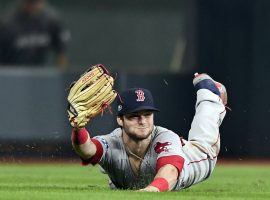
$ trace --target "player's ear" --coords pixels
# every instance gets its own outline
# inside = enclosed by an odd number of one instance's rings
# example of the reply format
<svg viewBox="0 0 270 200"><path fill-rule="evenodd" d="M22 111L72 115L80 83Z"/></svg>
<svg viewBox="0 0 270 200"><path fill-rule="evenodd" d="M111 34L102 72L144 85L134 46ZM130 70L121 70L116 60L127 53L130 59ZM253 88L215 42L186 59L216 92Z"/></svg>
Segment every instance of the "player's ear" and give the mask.
<svg viewBox="0 0 270 200"><path fill-rule="evenodd" d="M117 116L117 122L120 127L123 127L123 117L119 116Z"/></svg>

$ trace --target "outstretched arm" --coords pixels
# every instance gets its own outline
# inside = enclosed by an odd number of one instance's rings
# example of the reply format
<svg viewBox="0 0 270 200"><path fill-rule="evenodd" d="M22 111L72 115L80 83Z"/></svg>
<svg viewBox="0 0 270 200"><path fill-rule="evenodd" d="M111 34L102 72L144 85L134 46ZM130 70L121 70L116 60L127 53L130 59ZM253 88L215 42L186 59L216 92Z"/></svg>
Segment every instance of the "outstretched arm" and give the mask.
<svg viewBox="0 0 270 200"><path fill-rule="evenodd" d="M97 150L96 146L92 141L88 132L85 128L81 129L77 129L73 128L72 131L72 145L77 154L84 160L88 160L95 154Z"/></svg>
<svg viewBox="0 0 270 200"><path fill-rule="evenodd" d="M112 103L116 96L116 93L113 89L114 79L110 75L107 69L101 64L96 64L98 65L93 66L88 70L76 81L71 85L67 100L68 100L68 110L67 110L70 123L73 128L72 131L72 144L76 152L82 159L84 164L90 163L95 164L99 161L102 155L103 151L102 145L96 139L91 139L88 132L85 128L89 121L96 116L104 111L104 109Z"/></svg>
<svg viewBox="0 0 270 200"><path fill-rule="evenodd" d="M89 164L90 163L94 165L98 163L100 160L103 154L103 149L102 145L97 139L91 138L90 137L88 132L85 128L79 129L73 128L72 133L72 143L73 147L76 152L80 157L82 160L82 164L85 165Z"/></svg>
<svg viewBox="0 0 270 200"><path fill-rule="evenodd" d="M170 191L173 189L177 181L178 175L179 174L178 170L175 166L170 164L167 164L165 165L159 169L152 183L145 188L140 190L141 191L155 192Z"/></svg>
<svg viewBox="0 0 270 200"><path fill-rule="evenodd" d="M164 143L157 142L155 146L155 150L158 150L155 152L159 152L159 155L156 164L156 174L153 181L145 188L140 191L144 191L157 192L169 191L173 190L182 171L184 164L185 160L181 155L180 145L180 140L178 136L175 134L168 133L164 134L163 140L169 137L171 139L170 142L167 142L167 147L165 151L160 152L159 149L160 151L159 145Z"/></svg>

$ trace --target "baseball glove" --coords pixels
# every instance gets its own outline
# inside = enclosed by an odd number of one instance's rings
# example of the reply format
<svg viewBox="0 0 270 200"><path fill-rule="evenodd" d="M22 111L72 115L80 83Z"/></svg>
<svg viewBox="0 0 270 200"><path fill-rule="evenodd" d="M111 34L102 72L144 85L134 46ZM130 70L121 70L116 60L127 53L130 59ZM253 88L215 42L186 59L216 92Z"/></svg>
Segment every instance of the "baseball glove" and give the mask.
<svg viewBox="0 0 270 200"><path fill-rule="evenodd" d="M114 100L117 94L115 90L113 90L114 78L110 76L108 71L103 65L99 64L92 67L87 71L75 82L71 85L69 93L67 100L68 100L68 108L67 110L69 119L71 126L77 128L81 128L85 127L88 122L94 117L105 110Z"/></svg>

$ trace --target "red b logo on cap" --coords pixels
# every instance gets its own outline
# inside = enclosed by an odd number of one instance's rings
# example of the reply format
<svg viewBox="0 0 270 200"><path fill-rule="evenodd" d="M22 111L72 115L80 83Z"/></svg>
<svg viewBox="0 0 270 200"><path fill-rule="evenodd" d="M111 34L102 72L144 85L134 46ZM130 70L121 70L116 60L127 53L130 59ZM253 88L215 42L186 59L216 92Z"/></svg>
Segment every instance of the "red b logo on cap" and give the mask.
<svg viewBox="0 0 270 200"><path fill-rule="evenodd" d="M141 90L136 90L135 93L137 94L137 98L136 101L141 102L139 101L144 101L145 99L144 92Z"/></svg>

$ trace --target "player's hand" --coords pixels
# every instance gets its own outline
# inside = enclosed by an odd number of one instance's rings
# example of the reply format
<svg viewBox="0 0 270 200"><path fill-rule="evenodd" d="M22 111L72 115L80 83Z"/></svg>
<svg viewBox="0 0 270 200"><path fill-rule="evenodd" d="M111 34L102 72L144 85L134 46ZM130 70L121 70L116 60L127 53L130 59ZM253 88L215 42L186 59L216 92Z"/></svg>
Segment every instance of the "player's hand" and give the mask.
<svg viewBox="0 0 270 200"><path fill-rule="evenodd" d="M144 188L137 191L144 192L159 192L159 189L153 186L148 186Z"/></svg>
<svg viewBox="0 0 270 200"><path fill-rule="evenodd" d="M194 75L193 84L197 92L200 89L207 89L214 93L220 97L224 105L228 104L227 103L227 94L226 89L224 85L218 82L213 80L210 76L204 73L200 74L199 73L195 73Z"/></svg>

